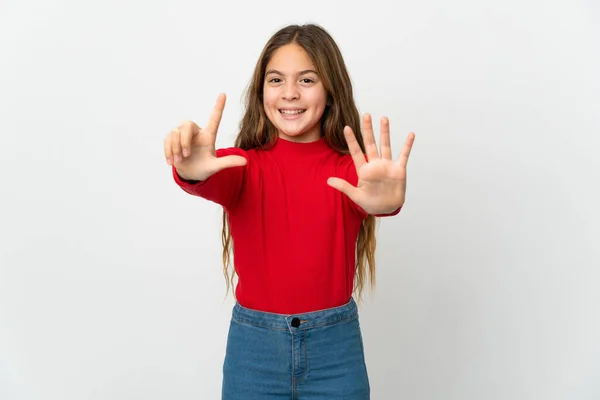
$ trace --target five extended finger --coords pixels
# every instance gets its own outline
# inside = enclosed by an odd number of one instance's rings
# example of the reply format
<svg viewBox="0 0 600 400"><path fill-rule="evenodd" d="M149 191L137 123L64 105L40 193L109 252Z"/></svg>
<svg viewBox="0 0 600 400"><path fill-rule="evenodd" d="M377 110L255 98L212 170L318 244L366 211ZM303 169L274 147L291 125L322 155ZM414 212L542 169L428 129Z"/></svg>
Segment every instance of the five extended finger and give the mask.
<svg viewBox="0 0 600 400"><path fill-rule="evenodd" d="M366 163L365 157L352 129L348 126L346 126L343 132L348 145L349 150L357 170Z"/></svg>
<svg viewBox="0 0 600 400"><path fill-rule="evenodd" d="M340 178L335 177L331 177L327 179L327 184L332 187L343 193L347 196L354 202L356 203L360 202L360 191L354 186L345 180Z"/></svg>
<svg viewBox="0 0 600 400"><path fill-rule="evenodd" d="M382 158L388 160L392 160L392 153L390 137L390 130L389 119L386 117L382 117L380 121L380 149Z"/></svg>
<svg viewBox="0 0 600 400"><path fill-rule="evenodd" d="M410 132L404 144L399 157L398 162L402 167L406 168L410 154L415 138L415 134L414 132Z"/></svg>
<svg viewBox="0 0 600 400"><path fill-rule="evenodd" d="M371 114L365 113L362 119L363 138L365 147L365 151L367 156L369 160L379 158L379 155L373 131Z"/></svg>

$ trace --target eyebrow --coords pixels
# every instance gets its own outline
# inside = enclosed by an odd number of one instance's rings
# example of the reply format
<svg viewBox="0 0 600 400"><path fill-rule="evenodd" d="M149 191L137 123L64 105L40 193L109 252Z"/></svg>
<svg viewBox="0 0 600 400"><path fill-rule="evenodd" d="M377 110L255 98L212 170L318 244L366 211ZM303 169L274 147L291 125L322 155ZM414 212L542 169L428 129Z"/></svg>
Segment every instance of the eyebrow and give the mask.
<svg viewBox="0 0 600 400"><path fill-rule="evenodd" d="M274 74L284 76L284 74L278 70L272 69L268 71L267 71L265 75ZM304 70L299 73L299 76L304 75L309 73L313 73L317 75L319 74L316 71L312 70Z"/></svg>

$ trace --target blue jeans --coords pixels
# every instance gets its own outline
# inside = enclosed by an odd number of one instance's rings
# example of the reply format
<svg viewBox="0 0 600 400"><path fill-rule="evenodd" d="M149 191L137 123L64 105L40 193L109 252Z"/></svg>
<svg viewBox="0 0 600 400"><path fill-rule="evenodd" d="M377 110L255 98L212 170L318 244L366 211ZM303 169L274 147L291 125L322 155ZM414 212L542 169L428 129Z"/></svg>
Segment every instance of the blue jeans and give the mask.
<svg viewBox="0 0 600 400"><path fill-rule="evenodd" d="M238 302L234 306L228 335L226 353L223 366L222 400L269 400L273 399L306 400L332 400L336 399L353 400L370 400L370 389L356 303L352 298L347 304L338 307L306 313L291 315L268 313L242 307Z"/></svg>

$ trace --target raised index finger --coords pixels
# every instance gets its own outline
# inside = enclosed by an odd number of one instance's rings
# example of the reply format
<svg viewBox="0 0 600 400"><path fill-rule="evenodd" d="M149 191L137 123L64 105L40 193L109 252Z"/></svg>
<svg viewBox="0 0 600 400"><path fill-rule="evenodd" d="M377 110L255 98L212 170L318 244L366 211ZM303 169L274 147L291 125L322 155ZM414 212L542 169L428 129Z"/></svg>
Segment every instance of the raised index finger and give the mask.
<svg viewBox="0 0 600 400"><path fill-rule="evenodd" d="M222 92L218 97L215 105L210 115L209 120L205 129L203 130L207 133L214 135L217 133L222 116L225 105L226 99L226 95Z"/></svg>

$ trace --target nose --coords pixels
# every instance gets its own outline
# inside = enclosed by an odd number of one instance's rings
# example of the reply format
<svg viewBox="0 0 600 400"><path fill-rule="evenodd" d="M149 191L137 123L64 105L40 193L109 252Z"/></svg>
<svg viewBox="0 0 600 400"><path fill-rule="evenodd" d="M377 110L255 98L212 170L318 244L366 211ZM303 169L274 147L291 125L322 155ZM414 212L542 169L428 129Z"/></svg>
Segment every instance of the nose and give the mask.
<svg viewBox="0 0 600 400"><path fill-rule="evenodd" d="M283 89L282 98L287 101L296 100L300 97L300 94L297 88L296 83L292 81L293 82L287 82L284 87Z"/></svg>

